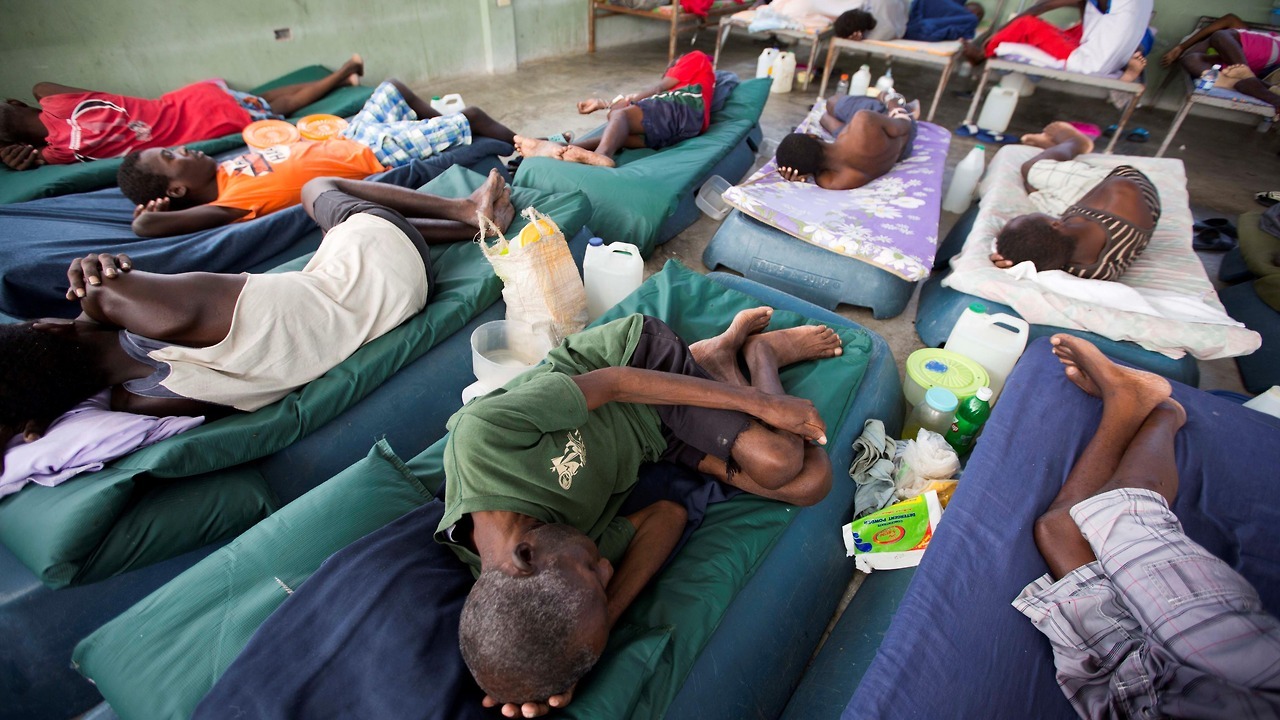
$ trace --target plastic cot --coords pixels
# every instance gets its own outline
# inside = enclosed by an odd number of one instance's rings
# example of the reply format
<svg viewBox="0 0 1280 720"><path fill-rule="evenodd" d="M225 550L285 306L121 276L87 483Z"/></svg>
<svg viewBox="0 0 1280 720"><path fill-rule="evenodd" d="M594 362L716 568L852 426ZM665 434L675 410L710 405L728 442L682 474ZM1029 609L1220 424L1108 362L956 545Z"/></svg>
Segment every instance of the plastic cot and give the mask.
<svg viewBox="0 0 1280 720"><path fill-rule="evenodd" d="M39 198L93 190L114 185L121 159L112 159L77 164L44 166L36 169L19 172L0 165L0 204L20 202ZM325 97L299 110L290 120L295 121L310 114L323 113L346 116L356 113L372 93L374 88L345 86L337 89ZM319 65L305 67L254 88L250 92L257 94L277 87L322 79L332 71ZM190 148L200 150L212 155L233 149L244 144L239 134L187 144Z"/></svg>
<svg viewBox="0 0 1280 720"><path fill-rule="evenodd" d="M1280 385L1280 308L1280 267L1275 262L1275 254L1280 251L1280 239L1261 229L1260 224L1261 213L1242 213L1237 222L1240 239L1241 263L1245 265L1235 285L1219 290L1219 297L1230 315L1263 336L1262 347L1250 355L1236 357L1245 388L1254 393L1262 393L1274 385Z"/></svg>
<svg viewBox="0 0 1280 720"><path fill-rule="evenodd" d="M1265 122L1271 121L1275 115L1274 106L1242 93L1222 88L1215 88L1207 93L1196 92L1192 78L1180 65L1174 65L1169 70L1164 80L1154 94L1157 99L1174 76L1181 76L1185 97L1165 138L1155 156L1162 157L1172 142L1181 125L1194 106L1198 105L1258 115ZM1280 26L1260 23L1245 23L1251 28L1280 34ZM1202 15L1198 20L1195 28L1184 40L1218 18Z"/></svg>
<svg viewBox="0 0 1280 720"><path fill-rule="evenodd" d="M1049 640L1009 604L1022 588L1047 570L1031 538L1034 520L1046 509L1099 422L1101 404L1068 382L1046 339L1033 342L1014 371L960 479L959 485L918 568L913 571L876 572L868 576L819 652L783 716L787 720L958 717L1073 719L1078 717L1057 685ZM1280 572L1273 560L1280 547L1269 528L1280 521L1280 507L1256 500L1274 493L1274 469L1280 461L1280 421L1213 395L1175 383L1173 396L1187 409L1188 421L1177 437L1178 496L1172 508L1189 536L1245 576L1260 593L1263 606L1274 615L1280 610Z"/></svg>
<svg viewBox="0 0 1280 720"><path fill-rule="evenodd" d="M681 0L672 0L668 3L664 0L628 0L624 2L614 2L607 0L590 0L588 7L588 52L594 53L596 49L596 23L598 19L618 15L624 15L666 22L670 25L668 62L675 60L678 35L700 30L709 26L712 19L741 9L742 3L737 0L714 0L705 16L700 16L683 9Z"/></svg>
<svg viewBox="0 0 1280 720"><path fill-rule="evenodd" d="M832 365L808 364L784 372L783 381L791 390L814 400L829 419L831 457L838 476L830 496L814 507L798 509L746 495L711 506L701 527L622 619L628 632L617 632L602 662L580 686L564 717L652 718L661 716L714 718L771 717L780 712L853 572L835 530L851 510L854 484L841 477L851 458L851 444L868 417L880 417L895 431L901 424L901 390L893 360L883 340L844 319L748 280L727 276L702 276L671 263L603 319L634 311L646 311L668 319L679 331L711 334L739 309L763 302L775 308L774 322L789 325L807 317L839 329L846 338L846 354ZM355 468L324 484L241 538L233 547L215 554L81 643L75 657L80 670L94 681L121 717L185 717L243 646L256 627L285 597L256 580L270 575L303 583L324 556L426 500L382 510L382 518L369 518L373 488L362 488ZM428 489L439 485L441 443L408 463ZM311 555L305 561L281 562L260 549L280 546L317 548L288 553ZM308 534L306 544L289 539L291 527ZM312 532L328 518L333 518L329 534Z"/></svg>
<svg viewBox="0 0 1280 720"><path fill-rule="evenodd" d="M1031 64L993 57L987 60L963 124L973 123L989 77L993 72L1000 73L1009 72L1123 93L1131 97L1122 112L1115 131L1105 149L1104 153L1111 153L1117 141L1124 133L1124 129L1145 89L1144 84L1136 81L1128 82L1119 79L1036 66Z"/></svg>
<svg viewBox="0 0 1280 720"><path fill-rule="evenodd" d="M833 34L829 24L822 28L800 30L786 29L775 29L768 31L768 34L794 42L810 42L810 53L801 85L803 89L808 90L813 75L816 70L817 53L822 42ZM713 65L717 67L722 47L733 29L747 30L754 17L754 10L747 10L721 19L717 32L717 39Z"/></svg>
<svg viewBox="0 0 1280 720"><path fill-rule="evenodd" d="M895 59L938 67L941 74L925 120L932 121L945 88L958 63L963 61L960 53L961 45L959 41L928 42L904 40L882 41L863 40L859 41L833 37L829 43L819 96L825 98L829 81L841 52L859 52L886 57L890 65Z"/></svg>
<svg viewBox="0 0 1280 720"><path fill-rule="evenodd" d="M67 666L74 642L218 547L360 457L374 440L385 437L406 453L416 453L444 435L444 422L461 403L461 390L471 382L470 334L481 323L502 318L501 284L475 244L463 242L433 247L438 290L427 310L366 347L326 375L274 405L252 413L214 422L116 461L98 473L80 476L54 488L26 488L0 503L0 535L8 547L0 549L0 637L10 669L0 675L0 718L63 718L76 715L100 701L96 693ZM584 226L590 203L580 194L554 194L513 187L513 204L539 207L573 237L571 245L580 260L590 233ZM428 192L463 197L478 187L484 177L457 167L427 185ZM513 237L525 224L519 218L507 233ZM304 258L282 269L302 267Z"/></svg>
<svg viewBox="0 0 1280 720"><path fill-rule="evenodd" d="M590 198L594 211L589 223L607 242L622 241L638 246L645 257L702 216L695 203L696 192L711 175L718 175L733 182L743 177L752 165L762 137L758 121L769 95L770 79L752 79L737 86L719 111L713 113L710 127L701 135L658 151L647 149L627 149L616 155L617 168L601 168L536 157L523 160L515 176L515 184L558 192L582 191Z"/></svg>
<svg viewBox="0 0 1280 720"><path fill-rule="evenodd" d="M843 302L872 308L876 319L897 316L906 306L918 281L929 276L936 248L943 176L950 134L939 126L921 122L912 155L886 174L861 188L845 191L826 190L811 184L784 181L776 172L776 160L771 160L746 182L725 192L724 201L734 208L703 253L703 263L713 270L721 265L830 309ZM826 104L821 98L797 131L826 134L818 123Z"/></svg>

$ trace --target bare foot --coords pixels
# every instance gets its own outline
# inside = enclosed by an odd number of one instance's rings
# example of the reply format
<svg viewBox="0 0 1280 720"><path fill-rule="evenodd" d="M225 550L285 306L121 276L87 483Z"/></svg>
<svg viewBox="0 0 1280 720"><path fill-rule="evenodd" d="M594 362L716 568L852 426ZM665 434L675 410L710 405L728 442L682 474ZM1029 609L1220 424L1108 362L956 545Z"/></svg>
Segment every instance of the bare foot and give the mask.
<svg viewBox="0 0 1280 720"><path fill-rule="evenodd" d="M495 167L490 173L485 182L468 198L473 207L468 214L470 218L467 222L472 223L476 222L474 216L478 213L482 213L505 231L506 226L501 223L495 212L495 206L503 195L506 188L506 182L499 172ZM511 224L509 219L505 225Z"/></svg>
<svg viewBox="0 0 1280 720"><path fill-rule="evenodd" d="M738 366L738 354L749 337L762 331L768 324L773 312L772 308L762 306L741 311L736 315L728 328L718 336L693 343L690 347L690 351L696 361L714 377L720 381L745 387L747 383Z"/></svg>
<svg viewBox="0 0 1280 720"><path fill-rule="evenodd" d="M978 65L984 62L986 58L983 45L966 39L961 39L961 50L964 58L972 65Z"/></svg>
<svg viewBox="0 0 1280 720"><path fill-rule="evenodd" d="M1126 82L1131 82L1137 79L1141 74L1145 68L1147 63L1146 58L1139 52L1135 51L1129 60L1124 71L1119 79Z"/></svg>
<svg viewBox="0 0 1280 720"><path fill-rule="evenodd" d="M612 158L590 150L569 144L564 150L562 157L565 161L594 166L611 168L615 167L615 162Z"/></svg>
<svg viewBox="0 0 1280 720"><path fill-rule="evenodd" d="M779 369L795 363L813 359L821 359L839 356L843 352L842 341L835 331L824 325L804 325L765 333L749 337L744 345L743 351L751 365L753 355L764 352L775 361Z"/></svg>
<svg viewBox="0 0 1280 720"><path fill-rule="evenodd" d="M562 160L567 146L544 139L515 135L514 142L518 153L524 157L550 157Z"/></svg>
<svg viewBox="0 0 1280 720"><path fill-rule="evenodd" d="M508 229L515 216L515 209L510 199L511 195L511 187L504 183L502 191L498 195L492 207L492 218L497 226L504 232Z"/></svg>
<svg viewBox="0 0 1280 720"><path fill-rule="evenodd" d="M348 73L346 82L352 86L359 85L360 80L364 73L364 63L360 54L353 54L349 60L344 65L342 69Z"/></svg>
<svg viewBox="0 0 1280 720"><path fill-rule="evenodd" d="M1061 121L1055 121L1046 126L1044 130L1040 133L1024 135L1021 139L1022 143L1045 149L1066 142L1073 141L1077 143L1081 149L1080 154L1087 154L1093 151L1094 145L1090 139L1069 123Z"/></svg>
<svg viewBox="0 0 1280 720"><path fill-rule="evenodd" d="M1051 338L1054 353L1064 365L1066 377L1088 394L1102 399L1105 403L1120 403L1135 413L1145 417L1162 402L1171 397L1171 386L1168 380L1152 373L1121 366L1111 361L1094 345L1088 341L1071 335L1059 333Z"/></svg>

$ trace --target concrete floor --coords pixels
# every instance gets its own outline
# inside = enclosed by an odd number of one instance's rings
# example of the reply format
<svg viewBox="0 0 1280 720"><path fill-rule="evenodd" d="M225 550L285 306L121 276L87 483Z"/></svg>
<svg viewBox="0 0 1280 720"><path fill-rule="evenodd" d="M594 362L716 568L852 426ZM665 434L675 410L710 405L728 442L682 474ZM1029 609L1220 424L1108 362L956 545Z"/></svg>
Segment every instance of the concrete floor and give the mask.
<svg viewBox="0 0 1280 720"><path fill-rule="evenodd" d="M666 41L654 41L583 55L528 63L513 74L459 78L414 89L426 94L461 93L468 104L479 106L518 133L544 136L568 130L581 133L603 122L603 115L578 116L575 101L591 97L607 97L651 86L666 68ZM1167 155L1187 162L1191 202L1197 218L1228 217L1256 209L1252 193L1280 188L1280 160L1276 155L1280 142L1273 133L1259 133L1250 125L1192 117L1187 120ZM1091 122L1104 127L1118 120L1119 113L1102 98L1086 98L1044 86L1020 102L1009 133L1036 131L1049 121L1063 119ZM915 296L903 314L888 320L875 320L869 310L842 305L839 313L877 332L887 340L901 368L909 353L924 346L914 332ZM677 258L689 267L706 273L701 256L719 224L704 216L677 237L658 248L645 267L648 273L657 272L669 258ZM817 95L818 77L810 90L771 95L760 122L766 139L779 140L803 119ZM1149 128L1152 141L1142 144L1120 140L1116 153L1153 156L1172 121L1172 112L1144 108L1137 111L1129 126ZM753 77L757 57L766 44L743 35L733 35L725 45L718 69L734 71L744 78ZM898 90L909 97L922 97L926 112L939 75L932 67L898 62L894 74ZM955 94L971 86L970 79L953 78L938 108L935 122L945 127L958 127L968 109L969 99ZM1201 388L1243 391L1234 360L1201 361ZM947 163L949 174L975 143L972 139L953 137ZM837 72L853 72L866 57L842 55ZM1221 254L1200 254L1215 284ZM714 54L714 36L701 32L694 47ZM939 237L944 237L958 216L943 212ZM871 60L873 77L884 71L884 60ZM687 35L680 48L689 48Z"/></svg>

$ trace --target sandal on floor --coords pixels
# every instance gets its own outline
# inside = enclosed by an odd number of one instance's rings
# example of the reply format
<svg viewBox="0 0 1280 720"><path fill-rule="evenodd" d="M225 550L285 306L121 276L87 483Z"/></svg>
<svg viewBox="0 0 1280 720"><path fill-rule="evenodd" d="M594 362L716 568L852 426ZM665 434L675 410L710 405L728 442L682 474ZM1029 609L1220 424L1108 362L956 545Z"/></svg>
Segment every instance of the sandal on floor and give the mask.
<svg viewBox="0 0 1280 720"><path fill-rule="evenodd" d="M963 124L954 131L957 136L965 137L969 137L977 135L982 130L974 124Z"/></svg>
<svg viewBox="0 0 1280 720"><path fill-rule="evenodd" d="M1229 237L1222 235L1217 229L1205 228L1196 232L1193 242L1193 249L1202 252L1224 252L1233 249L1236 245L1236 241Z"/></svg>
<svg viewBox="0 0 1280 720"><path fill-rule="evenodd" d="M996 133L986 130L980 130L974 137L979 141L990 144L1010 144L1020 142L1020 138L1013 135L1001 133Z"/></svg>
<svg viewBox="0 0 1280 720"><path fill-rule="evenodd" d="M1255 200L1261 205L1269 207L1280 201L1280 191L1270 191L1266 192L1260 192L1255 194Z"/></svg>
<svg viewBox="0 0 1280 720"><path fill-rule="evenodd" d="M1136 128L1126 134L1126 139L1132 142L1141 143L1147 142L1150 138L1150 134L1145 128Z"/></svg>
<svg viewBox="0 0 1280 720"><path fill-rule="evenodd" d="M1193 229L1197 231L1206 230L1211 230L1219 232L1223 235L1233 239L1238 237L1238 233L1234 224L1229 220L1225 218L1210 218L1193 224Z"/></svg>

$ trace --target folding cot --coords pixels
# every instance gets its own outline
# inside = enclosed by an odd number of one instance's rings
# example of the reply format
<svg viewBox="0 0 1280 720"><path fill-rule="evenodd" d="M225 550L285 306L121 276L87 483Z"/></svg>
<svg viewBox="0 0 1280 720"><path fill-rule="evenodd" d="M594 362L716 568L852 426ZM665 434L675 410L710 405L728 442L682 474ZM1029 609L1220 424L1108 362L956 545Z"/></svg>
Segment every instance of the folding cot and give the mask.
<svg viewBox="0 0 1280 720"><path fill-rule="evenodd" d="M939 67L941 72L934 96L925 119L931 123L947 83L958 63L964 62L960 53L961 45L959 41L928 42L905 40L882 41L862 40L858 41L833 37L829 42L819 97L825 98L829 80L841 52L860 52L887 58L890 64L896 59Z"/></svg>
<svg viewBox="0 0 1280 720"><path fill-rule="evenodd" d="M805 91L809 88L813 74L816 70L817 52L822 41L832 35L831 25L825 27L800 30L790 29L773 29L767 33L794 42L810 42L810 50L806 72L800 85ZM722 47L733 29L747 30L754 18L755 10L747 10L721 19L717 31L717 41L712 65L717 66Z"/></svg>
<svg viewBox="0 0 1280 720"><path fill-rule="evenodd" d="M78 164L50 165L19 172L0 164L0 204L20 202L39 198L94 190L114 185L121 159L111 159ZM296 120L311 114L323 113L347 116L356 113L372 93L374 88L346 86L336 89L325 97L299 110L290 120ZM319 64L305 67L271 81L251 90L255 94L286 85L320 80L332 72ZM232 149L243 144L240 134L236 134L189 144L187 146L213 155Z"/></svg>
<svg viewBox="0 0 1280 720"><path fill-rule="evenodd" d="M1056 683L1049 641L1010 604L1022 588L1047 570L1031 537L1034 520L1046 509L1099 422L1101 404L1069 383L1046 338L1033 341L1010 377L918 568L874 573L867 577L814 661L783 715L787 720L960 717L1070 719L1078 717ZM1280 507L1256 499L1275 495L1274 469L1280 461L1280 420L1175 382L1173 397L1187 409L1188 420L1177 437L1178 496L1172 508L1189 536L1243 575L1258 590L1264 607L1273 614L1280 612L1280 569L1274 561L1280 545L1271 529L1280 519Z"/></svg>
<svg viewBox="0 0 1280 720"><path fill-rule="evenodd" d="M709 26L711 19L740 10L742 6L741 0L713 0L705 16L692 13L682 7L682 0L630 0L590 0L588 7L588 52L594 53L596 48L596 23L599 18L621 15L650 19L670 23L668 63L675 58L678 35L700 30Z"/></svg>
<svg viewBox="0 0 1280 720"><path fill-rule="evenodd" d="M601 321L639 310L663 317L688 338L716 333L738 309L764 302L775 308L774 323L786 326L809 319L835 327L846 340L844 356L784 370L783 381L790 391L812 399L828 420L831 458L837 475L831 494L815 507L797 509L744 494L709 507L702 525L622 619L600 664L578 687L573 703L559 716L617 718L774 716L781 710L852 573L836 530L850 513L854 485L842 476L851 458L851 443L868 417L881 417L894 432L901 424L900 386L892 357L882 339L830 313L744 279L719 275L704 277L671 263ZM298 592L326 554L423 503L440 481L442 442L408 463L416 491L401 479L386 480L385 462L374 457L324 484L178 578L82 642L74 658L80 670L95 683L121 717L186 717L249 640L255 629L286 597L272 577ZM431 674L431 645L421 651L425 667L402 667L377 682L425 684L392 689L350 688L354 697L376 692L403 692L422 698L423 716L439 715L461 692L473 698L476 689L445 685ZM467 702L457 716L477 716L479 706ZM455 637L432 641L456 648Z"/></svg>
<svg viewBox="0 0 1280 720"><path fill-rule="evenodd" d="M833 310L840 302L870 307L878 319L902 313L918 281L928 276L936 248L943 175L951 134L936 125L920 123L913 153L884 176L863 187L847 191L826 190L811 184L785 181L777 173L773 158L743 185L728 189L723 198L733 209L703 253L703 262L711 269L724 266ZM826 103L820 99L798 130L829 136L819 123Z"/></svg>
<svg viewBox="0 0 1280 720"><path fill-rule="evenodd" d="M502 307L495 307L502 285L474 242L432 246L438 286L429 307L398 328L368 344L338 367L277 403L257 411L212 422L118 460L97 473L76 477L55 488L27 487L0 504L0 644L7 648L10 670L0 675L0 717L65 718L83 711L97 701L93 690L75 677L66 664L76 640L192 564L362 455L372 441L384 436L412 454L444 435L444 421L461 403L460 391L471 382L469 334L481 323L502 317ZM513 187L512 201L519 207L534 205L558 222L579 257L585 251L590 204L581 193L555 194ZM457 167L438 175L425 189L445 196L464 197L484 182L481 175ZM518 233L525 223L519 218L507 234ZM303 258L280 269L300 269Z"/></svg>

